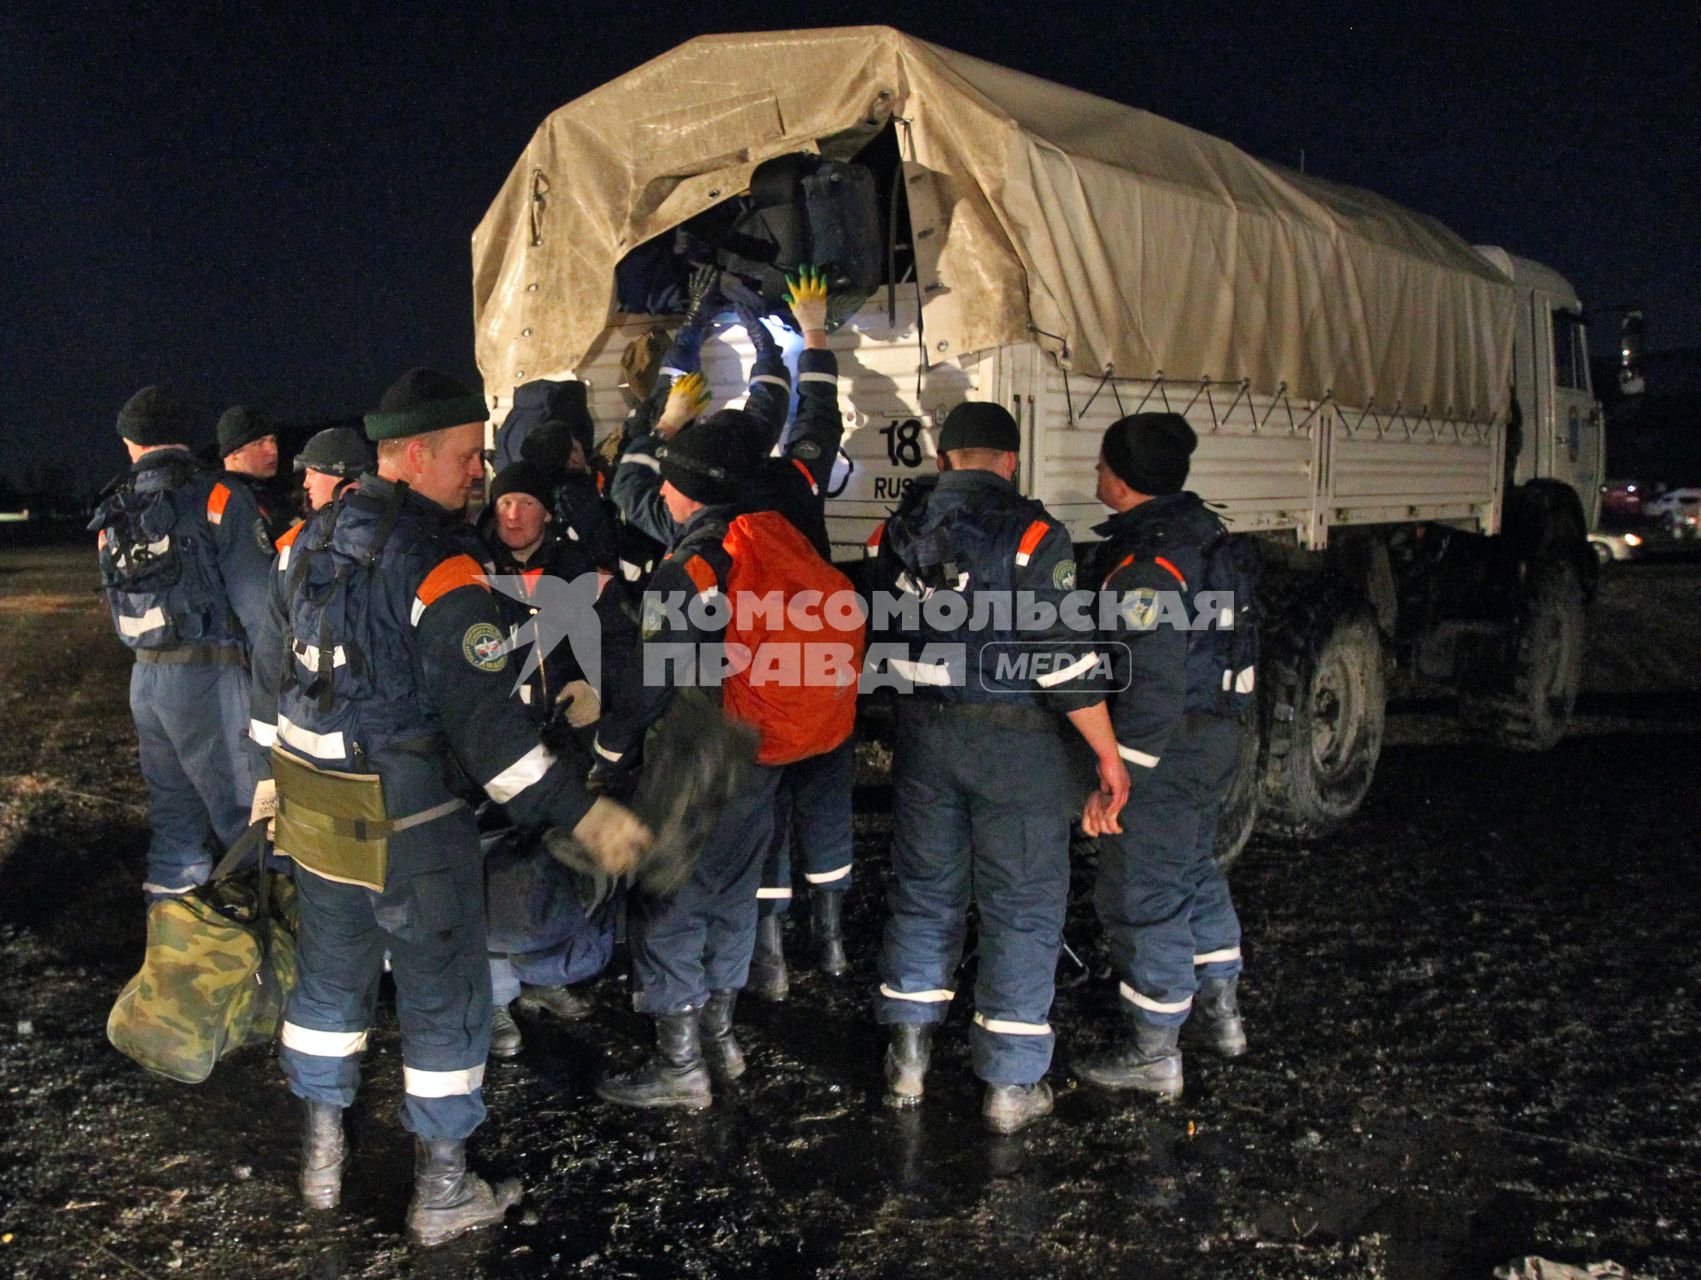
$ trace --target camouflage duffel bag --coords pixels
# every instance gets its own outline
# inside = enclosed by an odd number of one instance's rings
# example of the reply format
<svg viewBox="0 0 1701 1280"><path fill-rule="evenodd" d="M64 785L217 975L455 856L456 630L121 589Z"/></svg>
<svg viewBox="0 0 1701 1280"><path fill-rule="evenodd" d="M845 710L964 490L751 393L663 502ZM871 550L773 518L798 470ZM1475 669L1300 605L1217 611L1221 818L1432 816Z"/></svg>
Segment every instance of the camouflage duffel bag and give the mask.
<svg viewBox="0 0 1701 1280"><path fill-rule="evenodd" d="M146 951L141 970L124 985L108 1017L107 1034L113 1046L148 1069L186 1084L205 1081L222 1055L245 1045L269 1042L276 1036L296 973L295 890L288 878L261 868L242 877L228 874L229 856L208 882L195 891L153 903L148 910Z"/></svg>

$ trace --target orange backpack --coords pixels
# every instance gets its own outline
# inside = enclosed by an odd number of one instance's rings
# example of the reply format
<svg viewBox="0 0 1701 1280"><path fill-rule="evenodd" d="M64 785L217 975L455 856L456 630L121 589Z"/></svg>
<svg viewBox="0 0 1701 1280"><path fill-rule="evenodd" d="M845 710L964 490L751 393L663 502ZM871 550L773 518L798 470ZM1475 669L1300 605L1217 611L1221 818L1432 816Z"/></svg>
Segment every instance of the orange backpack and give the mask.
<svg viewBox="0 0 1701 1280"><path fill-rule="evenodd" d="M855 599L849 579L819 554L802 533L776 511L742 514L731 521L722 543L733 561L726 588L733 609L725 637L728 656L747 651L751 658L742 670L722 681L723 706L727 714L756 728L760 736L757 760L766 766L787 764L830 751L845 742L854 727L857 685L864 655L865 619L859 600L853 610L846 606ZM752 601L785 602L785 609L752 609Z"/></svg>

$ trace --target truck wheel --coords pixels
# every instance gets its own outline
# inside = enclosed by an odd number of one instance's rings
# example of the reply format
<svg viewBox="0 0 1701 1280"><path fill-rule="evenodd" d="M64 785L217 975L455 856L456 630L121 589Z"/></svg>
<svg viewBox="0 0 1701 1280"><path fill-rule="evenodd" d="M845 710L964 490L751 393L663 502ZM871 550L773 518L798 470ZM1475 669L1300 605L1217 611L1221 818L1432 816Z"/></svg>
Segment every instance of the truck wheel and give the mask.
<svg viewBox="0 0 1701 1280"><path fill-rule="evenodd" d="M1226 870L1240 854L1251 837L1259 816L1259 759L1262 746L1259 715L1254 707L1242 718L1240 750L1235 773L1225 796L1217 827L1214 856L1219 866Z"/></svg>
<svg viewBox="0 0 1701 1280"><path fill-rule="evenodd" d="M1506 692L1469 698L1462 707L1467 724L1494 743L1516 750L1546 751L1558 743L1569 723L1582 677L1585 639L1584 593L1573 567L1564 560L1543 560L1532 565L1526 575L1522 602L1514 628L1511 668L1506 677Z"/></svg>
<svg viewBox="0 0 1701 1280"><path fill-rule="evenodd" d="M1264 665L1270 730L1263 758L1260 785L1261 829L1283 839L1304 840L1324 835L1356 812L1371 786L1383 739L1386 714L1386 688L1381 635L1367 607L1325 590L1314 595L1294 626L1269 632Z"/></svg>

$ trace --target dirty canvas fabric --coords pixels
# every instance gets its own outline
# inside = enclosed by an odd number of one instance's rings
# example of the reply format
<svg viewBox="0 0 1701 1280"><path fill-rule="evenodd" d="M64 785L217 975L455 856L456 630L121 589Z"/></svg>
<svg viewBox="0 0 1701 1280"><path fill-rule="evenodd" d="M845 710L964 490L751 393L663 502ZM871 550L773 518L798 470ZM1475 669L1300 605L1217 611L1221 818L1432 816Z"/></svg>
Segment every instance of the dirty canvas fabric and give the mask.
<svg viewBox="0 0 1701 1280"><path fill-rule="evenodd" d="M615 267L627 252L744 190L761 162L799 150L844 160L898 119L928 349L947 358L1035 339L1068 369L1185 381L1246 379L1253 393L1389 408L1397 404L1484 422L1500 417L1509 393L1514 296L1507 278L1447 228L1381 197L1259 161L1230 144L1154 115L943 49L882 26L699 37L555 111L537 131L472 237L478 365L493 392L576 368L612 320Z"/></svg>

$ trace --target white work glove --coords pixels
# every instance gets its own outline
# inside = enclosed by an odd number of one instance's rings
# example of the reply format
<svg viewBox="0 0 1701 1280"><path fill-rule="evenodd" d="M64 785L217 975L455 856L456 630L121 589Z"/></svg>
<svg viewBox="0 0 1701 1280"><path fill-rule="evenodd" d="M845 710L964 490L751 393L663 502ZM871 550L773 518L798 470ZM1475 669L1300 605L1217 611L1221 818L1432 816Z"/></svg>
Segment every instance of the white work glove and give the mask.
<svg viewBox="0 0 1701 1280"><path fill-rule="evenodd" d="M596 723L600 717L600 699L594 688L586 680L575 680L567 684L558 696L557 702L564 704L567 722L572 729L583 729Z"/></svg>
<svg viewBox="0 0 1701 1280"><path fill-rule="evenodd" d="M785 299L797 323L800 333L807 334L813 331L826 332L828 289L825 276L817 267L805 265L800 267L796 276L788 278L788 291Z"/></svg>
<svg viewBox="0 0 1701 1280"><path fill-rule="evenodd" d="M550 855L570 868L589 874L623 875L632 871L643 854L647 852L654 838L647 825L626 807L603 795L596 799L588 812L568 834L555 827L545 832L544 841Z"/></svg>
<svg viewBox="0 0 1701 1280"><path fill-rule="evenodd" d="M263 819L268 821L266 836L268 840L273 839L277 809L276 783L274 779L266 778L257 782L251 805L249 821L250 825Z"/></svg>

